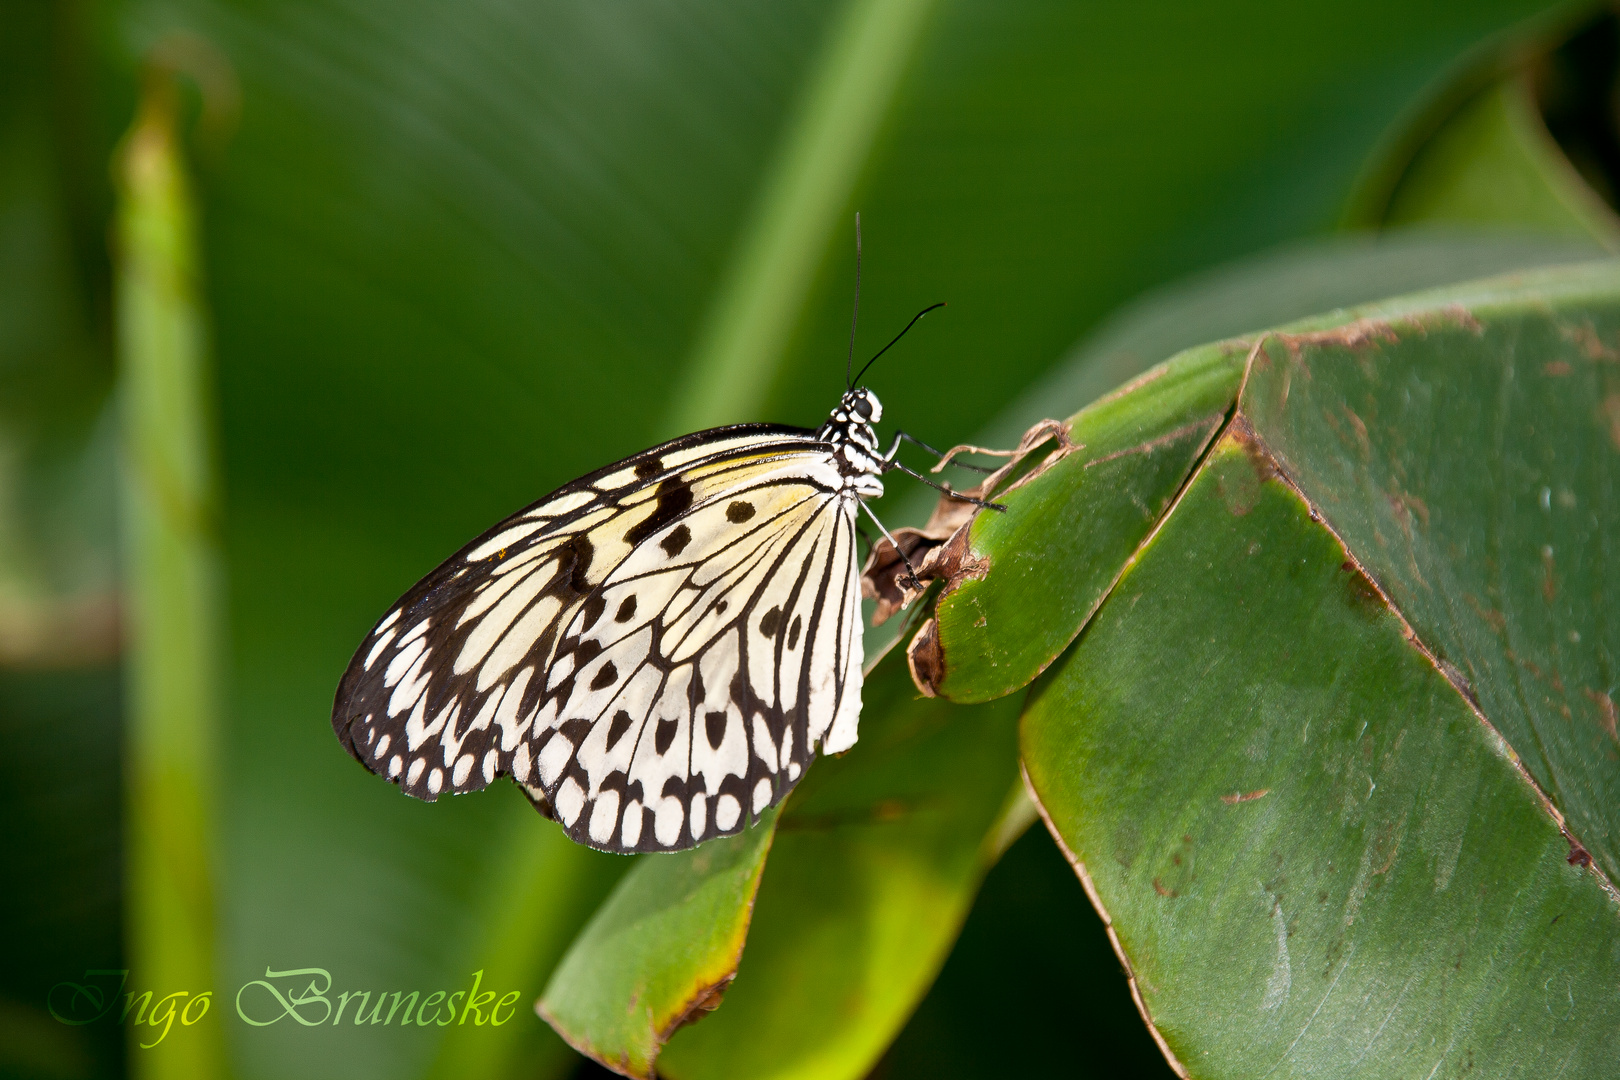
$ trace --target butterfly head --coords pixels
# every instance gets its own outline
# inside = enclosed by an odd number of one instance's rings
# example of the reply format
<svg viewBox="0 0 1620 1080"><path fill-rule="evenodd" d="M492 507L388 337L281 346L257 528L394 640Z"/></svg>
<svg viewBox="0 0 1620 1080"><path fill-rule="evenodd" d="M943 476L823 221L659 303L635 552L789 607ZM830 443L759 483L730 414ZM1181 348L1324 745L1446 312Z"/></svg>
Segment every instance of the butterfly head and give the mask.
<svg viewBox="0 0 1620 1080"><path fill-rule="evenodd" d="M834 419L867 424L869 425L879 423L882 417L882 405L874 393L865 387L857 387L845 393L833 415Z"/></svg>
<svg viewBox="0 0 1620 1080"><path fill-rule="evenodd" d="M817 437L833 446L835 455L853 490L863 497L876 497L882 494L882 484L877 479L882 473L886 464L880 454L878 439L873 426L882 419L882 406L877 396L863 386L847 390L828 419L817 432Z"/></svg>
<svg viewBox="0 0 1620 1080"><path fill-rule="evenodd" d="M865 387L857 387L846 392L818 433L822 440L835 443L853 442L875 451L877 446L877 437L872 427L882 419L882 406L875 394Z"/></svg>

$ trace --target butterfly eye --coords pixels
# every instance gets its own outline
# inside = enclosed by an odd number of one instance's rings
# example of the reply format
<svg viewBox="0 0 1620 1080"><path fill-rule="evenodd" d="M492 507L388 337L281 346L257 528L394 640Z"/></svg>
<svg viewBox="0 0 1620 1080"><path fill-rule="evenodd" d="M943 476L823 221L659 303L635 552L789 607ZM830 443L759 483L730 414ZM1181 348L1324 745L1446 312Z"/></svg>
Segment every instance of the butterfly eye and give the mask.
<svg viewBox="0 0 1620 1080"><path fill-rule="evenodd" d="M858 413L862 420L870 420L872 413L872 407L868 398L864 395L856 398L853 404L854 411Z"/></svg>

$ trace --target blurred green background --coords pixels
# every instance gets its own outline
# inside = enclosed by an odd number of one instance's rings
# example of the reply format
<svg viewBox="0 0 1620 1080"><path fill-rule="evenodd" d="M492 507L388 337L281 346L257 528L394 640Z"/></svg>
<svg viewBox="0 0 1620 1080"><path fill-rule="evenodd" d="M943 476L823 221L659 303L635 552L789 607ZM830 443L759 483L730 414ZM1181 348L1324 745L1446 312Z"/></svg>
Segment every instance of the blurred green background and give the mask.
<svg viewBox="0 0 1620 1080"><path fill-rule="evenodd" d="M165 1047L133 1051L115 1023L63 1026L47 1010L51 987L139 953L124 925L126 634L120 634L113 159L155 55L178 69L209 322L208 424L220 468L219 728L203 870L215 881L215 1022L226 1034L222 1074L256 1077L562 1076L591 1070L527 1009L573 934L625 865L571 846L508 785L428 807L366 776L333 741L331 694L354 646L389 602L470 535L577 474L690 427L754 419L816 425L839 393L854 273L852 214L862 212L865 257L858 352L871 353L927 302L949 301L870 375L889 420L936 444L1007 438L1039 415L1065 416L1128 376L1190 344L1419 287L1615 250L1617 21L1604 9L1513 0L1128 4L930 0L630 3L388 0L4 0L0 12L0 724L9 782L0 789L12 873L0 896L0 1076L97 1077L163 1073ZM1167 1075L1080 887L1039 828L995 867L935 988L881 1063L876 1076ZM518 1017L499 1032L245 1026L227 1000L266 969L328 968L338 989L459 988L481 967L486 985L523 990ZM932 500L898 480L878 510L891 524L918 520Z"/></svg>

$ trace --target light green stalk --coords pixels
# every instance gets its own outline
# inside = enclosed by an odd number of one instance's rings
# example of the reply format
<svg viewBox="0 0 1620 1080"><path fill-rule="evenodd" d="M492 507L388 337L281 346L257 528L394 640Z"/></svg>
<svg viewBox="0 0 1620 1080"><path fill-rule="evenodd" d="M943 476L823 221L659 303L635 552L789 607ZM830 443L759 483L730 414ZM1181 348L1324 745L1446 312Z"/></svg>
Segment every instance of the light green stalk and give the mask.
<svg viewBox="0 0 1620 1080"><path fill-rule="evenodd" d="M794 120L789 125L698 340L667 427L669 435L724 423L756 419L808 296L819 259L848 202L923 29L933 0L849 0L830 34Z"/></svg>
<svg viewBox="0 0 1620 1080"><path fill-rule="evenodd" d="M154 1000L184 990L181 1006L215 987L214 778L217 774L220 559L206 321L201 299L197 220L177 134L173 83L165 74L147 80L137 115L114 164L119 190L115 240L117 330L122 417L121 494L127 685L127 929L131 991L152 990ZM130 1028L131 1074L141 1077L209 1080L226 1075L223 1027L229 1002L219 993L204 1016L187 1025L176 1018L160 1042L151 1018Z"/></svg>

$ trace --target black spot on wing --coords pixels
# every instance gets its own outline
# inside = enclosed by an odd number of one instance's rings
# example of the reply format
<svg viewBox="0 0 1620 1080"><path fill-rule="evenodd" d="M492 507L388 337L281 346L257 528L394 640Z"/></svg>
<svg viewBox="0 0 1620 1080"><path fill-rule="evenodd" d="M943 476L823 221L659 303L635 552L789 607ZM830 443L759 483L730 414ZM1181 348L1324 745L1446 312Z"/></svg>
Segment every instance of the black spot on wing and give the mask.
<svg viewBox="0 0 1620 1080"><path fill-rule="evenodd" d="M660 483L657 490L655 507L651 515L626 531L623 539L632 546L637 545L685 513L693 504L694 494L689 484L678 476L672 476Z"/></svg>
<svg viewBox="0 0 1620 1080"><path fill-rule="evenodd" d="M631 727L633 720L628 711L621 709L614 714L608 731L607 742L608 747L613 747Z"/></svg>
<svg viewBox="0 0 1620 1080"><path fill-rule="evenodd" d="M660 473L663 469L663 465L660 459L655 456L646 458L636 463L634 471L638 479L645 480Z"/></svg>
<svg viewBox="0 0 1620 1080"><path fill-rule="evenodd" d="M661 757L666 755L672 745L677 733L679 725L678 720L672 718L658 719L654 735L654 747L657 754Z"/></svg>
<svg viewBox="0 0 1620 1080"><path fill-rule="evenodd" d="M716 710L707 712L705 716L705 732L710 747L717 750L722 742L726 731L727 723L726 712Z"/></svg>
<svg viewBox="0 0 1620 1080"><path fill-rule="evenodd" d="M767 638L773 638L779 631L782 619L782 612L779 605L771 608L761 619L759 626L760 633Z"/></svg>
<svg viewBox="0 0 1620 1080"><path fill-rule="evenodd" d="M581 633L586 632L590 630L602 615L606 605L606 598L599 593L587 600L582 609L582 621Z"/></svg>
<svg viewBox="0 0 1620 1080"><path fill-rule="evenodd" d="M557 732L565 738L576 748L582 744L594 724L594 720L587 718L577 717L565 721L558 726ZM577 760L570 763L569 769L580 768Z"/></svg>
<svg viewBox="0 0 1620 1080"><path fill-rule="evenodd" d="M728 521L739 524L750 520L755 514L755 509L752 503L741 500L731 502L727 508L726 514Z"/></svg>
<svg viewBox="0 0 1620 1080"><path fill-rule="evenodd" d="M615 616L615 620L620 623L626 622L635 616L637 604L635 595L631 594L621 603Z"/></svg>
<svg viewBox="0 0 1620 1080"><path fill-rule="evenodd" d="M594 547L586 536L582 534L574 537L560 549L559 554L564 574L569 578L570 585L575 593L582 595L589 593L593 589L588 577L594 551Z"/></svg>
<svg viewBox="0 0 1620 1080"><path fill-rule="evenodd" d="M790 628L787 643L787 648L791 650L796 647L802 626L802 616L795 616L794 620Z"/></svg>
<svg viewBox="0 0 1620 1080"><path fill-rule="evenodd" d="M608 661L603 664L589 685L590 691L599 691L613 685L619 676L617 670L612 662Z"/></svg>
<svg viewBox="0 0 1620 1080"><path fill-rule="evenodd" d="M677 556L687 547L691 540L691 531L684 523L679 525L668 534L660 544L670 557Z"/></svg>

